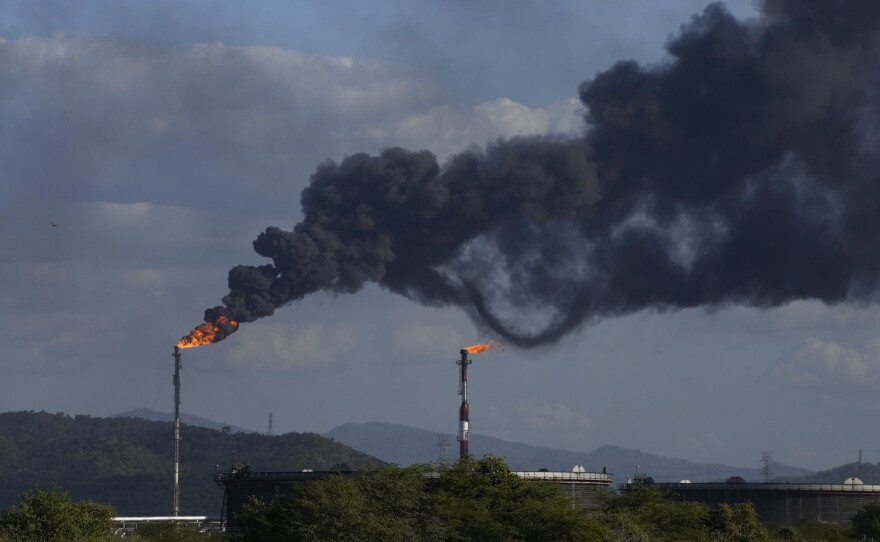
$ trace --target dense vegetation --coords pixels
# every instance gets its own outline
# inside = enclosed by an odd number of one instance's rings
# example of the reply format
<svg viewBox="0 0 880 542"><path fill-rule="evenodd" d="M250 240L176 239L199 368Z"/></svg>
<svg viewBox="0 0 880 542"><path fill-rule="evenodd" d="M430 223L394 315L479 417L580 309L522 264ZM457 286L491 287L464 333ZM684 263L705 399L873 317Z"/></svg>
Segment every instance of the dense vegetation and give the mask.
<svg viewBox="0 0 880 542"><path fill-rule="evenodd" d="M394 541L491 541L692 542L769 542L773 540L749 504L712 508L699 504L666 500L657 489L643 487L622 496L606 495L595 510L576 509L558 486L522 479L513 475L503 461L489 456L479 460L459 462L433 476L426 476L424 467L385 468L354 477L330 477L309 484L288 498L271 502L253 501L238 518L243 529L242 542L320 541L327 540L354 542L373 540Z"/></svg>
<svg viewBox="0 0 880 542"><path fill-rule="evenodd" d="M512 477L505 463L489 456L480 460L460 462L430 477L422 466L403 469L386 467L357 477L330 477L309 484L286 499L269 502L254 501L239 518L244 530L239 542L264 542L337 540L351 542L378 540L463 542L468 541L707 542L827 542L880 541L880 503L866 506L856 517L852 529L827 523L801 523L793 525L763 525L751 504L710 506L667 499L655 486L641 486L622 495L604 493L593 510L575 509L558 486Z"/></svg>
<svg viewBox="0 0 880 542"><path fill-rule="evenodd" d="M655 487L644 486L623 495L605 494L593 510L576 509L558 486L513 477L503 461L490 457L458 463L434 473L423 467L400 468L384 467L355 476L332 476L304 485L292 496L271 502L253 501L239 518L245 532L238 534L204 532L169 524L143 526L125 538L134 542L202 542L435 541L440 542L491 541L680 542L843 542L879 540L880 504L867 505L857 516L851 530L820 523L764 527L749 504L713 507L665 499ZM113 508L92 502L75 502L59 490L25 492L15 506L0 512L0 542L110 542L117 539L112 530Z"/></svg>
<svg viewBox="0 0 880 542"><path fill-rule="evenodd" d="M203 533L169 525L157 525L139 530L130 540L145 542L179 542L305 540L428 540L435 541L498 540L577 540L611 542L714 542L794 540L804 542L844 542L880 539L880 503L867 506L855 518L851 529L829 524L761 525L750 505L710 508L700 504L668 501L657 490L646 487L620 496L607 494L593 510L576 510L556 486L514 478L502 461L491 457L458 463L430 476L419 466L406 469L383 467L379 461L315 434L290 434L272 437L251 433L230 433L186 425L182 442L182 514L217 516L223 492L211 480L218 466L224 470L233 460L245 460L258 470L326 469L343 462L366 472L358 477L332 477L304 485L298 493L284 500L252 503L241 519L246 531L237 538L221 533ZM114 515L152 515L170 512L172 424L131 418L99 418L30 412L0 413L0 542L38 541L113 541L108 518ZM827 475L838 483L853 470L851 464ZM869 481L873 468L862 464L863 477Z"/></svg>
<svg viewBox="0 0 880 542"><path fill-rule="evenodd" d="M112 530L114 511L112 507L88 501L73 502L67 494L57 490L44 491L33 490L22 495L17 505L11 509L0 510L0 539L9 542L85 542L110 535Z"/></svg>
<svg viewBox="0 0 880 542"><path fill-rule="evenodd" d="M354 477L330 477L308 484L289 498L268 503L254 501L238 518L247 542L279 542L291 540L324 540L347 541L373 540L394 541L487 541L552 540L562 542L570 540L597 540L602 528L598 521L572 507L570 502L558 488L549 484L527 482L513 475L501 460L488 457L477 461L463 461L433 477L427 476L422 466L403 469L390 467Z"/></svg>
<svg viewBox="0 0 880 542"><path fill-rule="evenodd" d="M87 500L112 505L119 515L162 515L171 513L173 428L169 422L155 422L134 418L103 418L34 412L0 413L0 508L8 508L17 502L19 495L35 487L63 489L75 500ZM231 433L184 425L181 443L181 514L219 516L222 503L222 489L214 483L213 476L218 469L226 470L233 461L246 461L255 470L273 470L330 469L334 464L345 463L356 469L380 466L382 462L316 434L291 433L272 437L253 433Z"/></svg>

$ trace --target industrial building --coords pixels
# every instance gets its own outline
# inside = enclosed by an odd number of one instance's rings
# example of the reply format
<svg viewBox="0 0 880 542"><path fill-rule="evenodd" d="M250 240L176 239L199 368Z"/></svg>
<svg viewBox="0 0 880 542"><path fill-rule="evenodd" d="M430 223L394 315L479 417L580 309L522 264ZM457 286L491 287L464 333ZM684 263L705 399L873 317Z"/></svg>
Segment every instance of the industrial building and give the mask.
<svg viewBox="0 0 880 542"><path fill-rule="evenodd" d="M801 521L820 521L848 525L852 516L866 504L880 499L880 485L867 485L857 478L850 478L840 484L778 483L759 483L743 482L740 477L723 483L664 483L652 485L667 491L670 498L691 502L697 502L713 506L724 504L732 505L747 502L752 503L760 519L768 523L791 523ZM619 487L626 492L638 483L627 483Z"/></svg>

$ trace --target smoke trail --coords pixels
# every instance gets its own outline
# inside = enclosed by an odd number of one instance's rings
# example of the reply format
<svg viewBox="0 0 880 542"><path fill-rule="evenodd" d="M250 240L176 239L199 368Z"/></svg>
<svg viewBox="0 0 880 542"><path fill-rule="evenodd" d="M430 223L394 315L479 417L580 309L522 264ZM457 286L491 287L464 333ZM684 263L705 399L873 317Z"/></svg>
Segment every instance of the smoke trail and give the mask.
<svg viewBox="0 0 880 542"><path fill-rule="evenodd" d="M255 252L273 261L270 265L234 267L229 274L230 292L208 318L224 313L243 323L273 314L275 309L320 289L351 294L371 282L423 304L457 306L508 342L526 347L548 343L594 319L636 311L736 304L765 308L808 297L830 303L852 300L870 301L876 294L880 272L880 184L876 178L879 3L869 0L831 1L766 0L759 20L737 21L719 4L710 5L667 44L670 59L657 67L621 62L580 86L580 98L588 110L584 138L524 137L493 143L483 151L462 153L441 167L431 153L389 149L376 156L358 154L318 166L302 196L303 220L291 231L270 227L254 241ZM537 327L523 314L540 315Z"/></svg>

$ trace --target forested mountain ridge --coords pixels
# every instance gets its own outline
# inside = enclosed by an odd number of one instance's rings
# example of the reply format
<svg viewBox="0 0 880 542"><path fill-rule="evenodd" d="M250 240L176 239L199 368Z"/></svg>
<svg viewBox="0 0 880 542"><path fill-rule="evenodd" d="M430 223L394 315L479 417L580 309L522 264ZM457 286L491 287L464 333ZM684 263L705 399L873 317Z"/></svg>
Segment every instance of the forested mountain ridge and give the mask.
<svg viewBox="0 0 880 542"><path fill-rule="evenodd" d="M585 466L587 470L600 471L604 468L614 474L615 482L623 482L637 470L652 477L658 482L677 482L685 478L695 482L722 481L732 476L740 476L747 480L756 481L762 478L758 464L753 468L740 467L711 463L699 463L681 459L668 458L654 454L615 446L603 446L590 452L568 451L507 441L482 435L470 433L470 451L476 458L488 454L503 458L513 470L534 470L545 468L550 470L569 471L576 463ZM438 433L401 425L381 422L358 423L348 423L334 428L325 435L383 460L403 466L438 461ZM777 475L793 477L808 475L811 471L778 463L773 466ZM457 457L457 446L453 446L450 456Z"/></svg>
<svg viewBox="0 0 880 542"><path fill-rule="evenodd" d="M781 476L773 480L777 482L806 483L841 484L850 477L857 477L863 481L863 483L871 485L880 484L880 463L874 464L864 462L860 464L855 462L842 465L829 469L798 477Z"/></svg>
<svg viewBox="0 0 880 542"><path fill-rule="evenodd" d="M238 433L238 432L257 433L257 431L232 424L219 422L191 414L181 413L181 422L187 425ZM139 408L109 416L114 418L119 417L127 417L144 419L150 421L169 422L173 421L174 415L172 412L157 411L149 408Z"/></svg>
<svg viewBox="0 0 880 542"><path fill-rule="evenodd" d="M119 515L166 515L171 514L173 430L172 423L150 421L137 418L106 418L27 411L0 413L0 507L6 508L16 503L19 494L34 487L57 487L70 493L75 500L89 499L115 506ZM213 480L215 472L227 470L233 461L244 461L257 471L295 471L305 469L326 470L339 463L346 463L356 469L380 465L381 461L314 433L291 433L275 436L267 436L254 433L232 433L184 425L182 429L180 478L181 490L181 514L219 516L223 491Z"/></svg>

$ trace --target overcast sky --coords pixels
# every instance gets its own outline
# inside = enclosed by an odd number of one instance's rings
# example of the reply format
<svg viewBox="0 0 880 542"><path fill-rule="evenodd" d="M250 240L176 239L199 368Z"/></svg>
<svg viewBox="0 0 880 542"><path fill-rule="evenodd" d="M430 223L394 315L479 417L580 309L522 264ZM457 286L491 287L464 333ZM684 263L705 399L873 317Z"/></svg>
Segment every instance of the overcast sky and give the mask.
<svg viewBox="0 0 880 542"><path fill-rule="evenodd" d="M237 264L262 265L250 244L268 225L289 229L302 218L298 196L319 164L361 151L374 153L391 146L432 150L439 158L504 137L529 134L580 134L585 130L577 86L622 59L657 65L668 58L664 45L706 2L641 0L288 2L0 0L0 281L4 286L0 303L0 410L39 410L103 416L141 407L170 411L172 347L227 291L227 271ZM693 460L757 467L764 449L784 463L818 469L855 461L861 448L867 461L880 461L880 438L874 430L880 407L880 313L875 306L798 301L766 312L740 307L641 313L594 322L547 347L525 351L510 347L474 356L470 382L472 431L515 441L587 452L608 443ZM184 351L183 411L262 431L273 412L275 431L326 431L345 422L385 421L456 434L458 403L456 361L458 348L488 339L456 308L427 308L373 286L353 295L315 294L242 328L222 343ZM756 17L756 8L747 0L726 3L736 18Z"/></svg>

